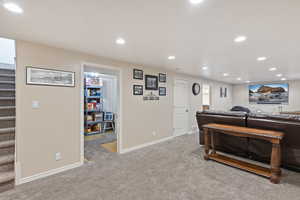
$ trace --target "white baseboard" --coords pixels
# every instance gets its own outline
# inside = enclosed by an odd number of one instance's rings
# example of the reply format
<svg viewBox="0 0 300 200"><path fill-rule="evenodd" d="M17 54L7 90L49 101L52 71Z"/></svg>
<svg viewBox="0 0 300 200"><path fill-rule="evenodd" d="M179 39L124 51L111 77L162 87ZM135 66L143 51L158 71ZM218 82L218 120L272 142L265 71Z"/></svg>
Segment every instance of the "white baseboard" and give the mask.
<svg viewBox="0 0 300 200"><path fill-rule="evenodd" d="M121 154L128 153L132 151L134 151L140 149L156 144L164 142L170 140L174 138L174 136L169 136L171 137L167 137L151 142L147 143L133 147L129 148L122 149L120 152Z"/></svg>
<svg viewBox="0 0 300 200"><path fill-rule="evenodd" d="M36 174L35 175L23 178L21 178L18 180L16 180L16 185L18 185L26 183L39 179L43 178L56 174L72 169L82 166L82 163L80 162L79 162L72 164L68 165L58 168L54 169L44 172Z"/></svg>

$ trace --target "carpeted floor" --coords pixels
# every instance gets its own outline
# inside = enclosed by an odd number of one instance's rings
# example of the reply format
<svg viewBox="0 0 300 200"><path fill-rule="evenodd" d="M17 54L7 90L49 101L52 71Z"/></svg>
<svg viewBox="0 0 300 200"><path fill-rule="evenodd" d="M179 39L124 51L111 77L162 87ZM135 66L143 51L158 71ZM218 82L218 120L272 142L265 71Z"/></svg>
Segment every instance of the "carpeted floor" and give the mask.
<svg viewBox="0 0 300 200"><path fill-rule="evenodd" d="M271 184L268 179L210 161L204 161L202 157L202 151L199 146L195 143L195 135L189 135L176 138L172 140L123 155L108 152L103 149L92 155L93 159L82 167L75 169L40 180L18 186L16 189L0 194L0 200L95 200L203 200L300 200L300 174L288 171L283 172L284 176L281 184L277 185Z"/></svg>

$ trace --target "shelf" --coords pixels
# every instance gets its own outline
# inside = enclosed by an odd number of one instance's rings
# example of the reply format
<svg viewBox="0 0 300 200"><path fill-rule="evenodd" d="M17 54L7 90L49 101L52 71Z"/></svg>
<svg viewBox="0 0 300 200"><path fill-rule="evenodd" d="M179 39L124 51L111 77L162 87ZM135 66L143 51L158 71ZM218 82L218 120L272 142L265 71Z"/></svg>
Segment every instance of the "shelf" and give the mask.
<svg viewBox="0 0 300 200"><path fill-rule="evenodd" d="M103 121L86 121L86 125L91 125L101 123L103 123Z"/></svg>
<svg viewBox="0 0 300 200"><path fill-rule="evenodd" d="M85 109L84 108L85 116L93 116L92 120L93 119L96 119L96 121L89 120L85 120L84 125L87 129L91 130L93 126L99 126L101 130L99 131L84 132L85 136L101 134L102 132L103 123L104 123L101 119L101 118L95 116L100 115L102 115L103 109L102 110L103 105L102 98L101 89L102 91L103 86L97 85L85 85L84 90ZM91 103L95 103L95 105L88 105Z"/></svg>
<svg viewBox="0 0 300 200"><path fill-rule="evenodd" d="M94 131L92 132L85 132L84 135L89 136L87 135L92 135L101 134L103 132L99 131Z"/></svg>
<svg viewBox="0 0 300 200"><path fill-rule="evenodd" d="M100 100L101 96L86 96L86 98L90 98L88 99L95 98L99 98Z"/></svg>
<svg viewBox="0 0 300 200"><path fill-rule="evenodd" d="M103 87L101 86L86 86L87 89L101 89Z"/></svg>
<svg viewBox="0 0 300 200"><path fill-rule="evenodd" d="M240 160L239 160L222 155L218 154L210 154L209 157L209 159L225 164L230 166L238 168L243 170L248 171L252 173L258 174L265 177L271 177L271 170L267 168L257 165Z"/></svg>
<svg viewBox="0 0 300 200"><path fill-rule="evenodd" d="M100 110L85 110L85 112L103 112Z"/></svg>

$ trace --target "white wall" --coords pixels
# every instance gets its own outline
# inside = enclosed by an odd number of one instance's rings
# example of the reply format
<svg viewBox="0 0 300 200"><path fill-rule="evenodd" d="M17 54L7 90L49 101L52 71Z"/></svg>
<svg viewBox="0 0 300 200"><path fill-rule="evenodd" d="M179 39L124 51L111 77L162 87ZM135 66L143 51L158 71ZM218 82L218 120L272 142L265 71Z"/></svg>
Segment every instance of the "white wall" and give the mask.
<svg viewBox="0 0 300 200"><path fill-rule="evenodd" d="M202 102L201 96L193 96L192 91L192 84L195 82L211 84L212 90L212 109L228 110L231 106L231 85L175 73L149 67L141 67L145 74L154 75L161 73L167 73L167 83L159 85L167 87L167 96L161 97L159 101L143 101L142 96L134 96L132 93L133 84L144 84L143 80L134 80L132 76L134 65L101 57L98 57L76 52L24 41L17 41L17 53L16 92L17 97L16 106L16 155L17 153L16 162L17 179L25 180L38 174L57 169L80 162L82 149L81 142L81 96L82 92L81 77L81 64L84 62L117 67L121 69L122 109L123 116L122 121L122 131L121 146L123 150L129 149L144 144L171 137L173 133L173 94L174 78L181 77L189 81L190 88L191 114L191 122L190 127L197 127L195 117L196 110L201 110ZM76 84L74 88L28 85L26 85L26 66L40 67L65 70L75 72L76 78ZM219 98L219 86L228 86L229 97L226 99ZM32 101L40 101L40 109L34 109L31 107ZM62 159L58 161L55 160L55 155L58 151L62 154ZM151 134L155 131L156 135ZM157 91L153 92L158 95Z"/></svg>
<svg viewBox="0 0 300 200"><path fill-rule="evenodd" d="M223 111L230 110L232 106L232 86L233 85L220 82L210 80L202 78L181 75L177 75L174 79L180 79L187 80L189 84L190 92L189 91L190 111L190 123L189 127L192 129L190 131L194 132L198 130L198 127L195 115L197 111L202 111L202 89L203 84L207 84L210 85L211 89L211 104L210 109ZM192 87L193 83L199 83L201 86L201 92L198 96L193 95L192 91ZM221 98L220 95L220 87L226 87L227 89L227 93L228 97L226 98Z"/></svg>
<svg viewBox="0 0 300 200"><path fill-rule="evenodd" d="M279 112L279 105L267 105L249 104L249 96L248 87L247 83L242 85L234 85L233 88L233 105L236 105L245 106L254 111L256 110L260 110L264 112ZM300 81L289 81L289 104L287 105L282 105L283 109L283 111L300 111Z"/></svg>

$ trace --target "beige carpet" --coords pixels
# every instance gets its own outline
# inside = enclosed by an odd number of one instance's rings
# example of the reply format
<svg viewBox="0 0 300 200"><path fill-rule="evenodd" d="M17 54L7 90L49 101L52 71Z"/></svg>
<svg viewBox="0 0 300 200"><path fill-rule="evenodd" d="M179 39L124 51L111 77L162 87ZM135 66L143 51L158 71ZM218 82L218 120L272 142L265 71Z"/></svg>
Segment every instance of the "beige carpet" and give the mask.
<svg viewBox="0 0 300 200"><path fill-rule="evenodd" d="M284 170L283 175L282 183L278 185L271 184L269 180L231 167L222 165L211 161L204 161L202 157L202 150L196 142L196 135L189 135L176 138L170 141L156 145L133 152L121 155L108 152L102 148L89 156L93 159L82 167L46 178L19 186L14 190L0 194L0 200L300 200L300 174Z"/></svg>

